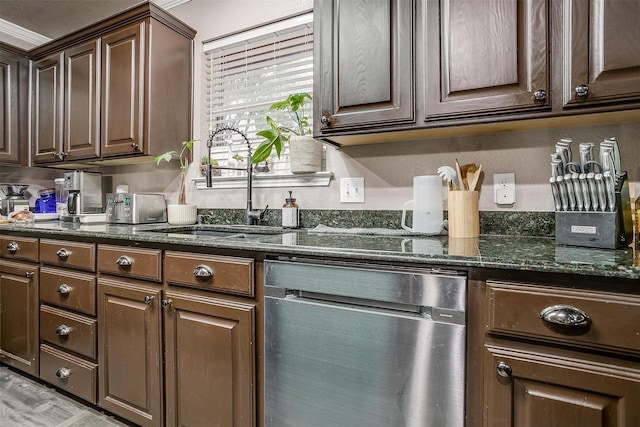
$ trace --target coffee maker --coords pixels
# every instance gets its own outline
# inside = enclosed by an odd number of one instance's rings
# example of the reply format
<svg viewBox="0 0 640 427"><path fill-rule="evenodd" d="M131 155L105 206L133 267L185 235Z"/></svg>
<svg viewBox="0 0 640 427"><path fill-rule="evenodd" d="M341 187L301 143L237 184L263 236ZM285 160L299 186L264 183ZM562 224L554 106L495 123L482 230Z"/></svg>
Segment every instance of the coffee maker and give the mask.
<svg viewBox="0 0 640 427"><path fill-rule="evenodd" d="M76 170L64 173L64 187L68 192L67 206L69 215L95 214L104 212L103 207L103 180L101 172L93 172Z"/></svg>

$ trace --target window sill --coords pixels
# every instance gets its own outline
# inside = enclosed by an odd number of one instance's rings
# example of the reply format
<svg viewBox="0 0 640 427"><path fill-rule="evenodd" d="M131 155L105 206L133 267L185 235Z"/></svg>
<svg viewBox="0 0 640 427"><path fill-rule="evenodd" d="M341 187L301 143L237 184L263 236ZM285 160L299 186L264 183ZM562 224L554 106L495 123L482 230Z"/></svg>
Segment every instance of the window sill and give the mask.
<svg viewBox="0 0 640 427"><path fill-rule="evenodd" d="M268 174L253 174L253 188L313 187L324 187L329 186L333 173L328 171L304 174L286 174L282 175ZM212 188L206 187L206 179L202 177L192 179L196 186L196 190L221 189L225 189L246 188L246 175L240 176L212 177Z"/></svg>

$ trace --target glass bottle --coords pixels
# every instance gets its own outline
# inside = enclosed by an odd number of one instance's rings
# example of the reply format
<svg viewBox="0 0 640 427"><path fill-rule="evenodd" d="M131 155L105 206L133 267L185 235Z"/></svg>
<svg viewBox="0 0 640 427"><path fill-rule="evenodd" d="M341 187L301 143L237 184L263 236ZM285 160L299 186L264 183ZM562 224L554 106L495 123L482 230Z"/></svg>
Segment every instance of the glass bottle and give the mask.
<svg viewBox="0 0 640 427"><path fill-rule="evenodd" d="M299 228L299 214L298 205L295 203L296 199L292 197L292 191L289 191L289 198L286 198L282 210L282 228Z"/></svg>

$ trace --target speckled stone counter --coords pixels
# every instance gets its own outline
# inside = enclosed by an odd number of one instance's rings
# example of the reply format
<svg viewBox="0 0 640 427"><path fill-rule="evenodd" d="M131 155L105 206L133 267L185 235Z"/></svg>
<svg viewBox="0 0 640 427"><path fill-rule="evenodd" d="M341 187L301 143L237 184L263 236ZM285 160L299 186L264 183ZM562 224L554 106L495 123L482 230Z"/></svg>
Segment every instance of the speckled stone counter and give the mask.
<svg viewBox="0 0 640 427"><path fill-rule="evenodd" d="M249 234L234 236L248 230L243 226L198 226L198 230L212 230L227 231L228 236L206 236L181 233L186 229L178 227L169 227L165 224L135 226L107 224L73 224L54 221L22 225L0 225L0 234L15 233L22 235L49 238L80 238L124 244L150 244L169 246L182 250L196 250L200 248L217 248L296 256L309 256L319 258L347 259L359 261L400 262L427 265L449 266L455 268L478 267L513 270L572 274L624 279L638 280L640 292L640 255L631 248L619 250L604 250L556 245L553 238L539 237L481 235L478 239L455 239L444 236L427 237L414 235L361 235L320 233L309 230L283 230L276 227L255 229Z"/></svg>

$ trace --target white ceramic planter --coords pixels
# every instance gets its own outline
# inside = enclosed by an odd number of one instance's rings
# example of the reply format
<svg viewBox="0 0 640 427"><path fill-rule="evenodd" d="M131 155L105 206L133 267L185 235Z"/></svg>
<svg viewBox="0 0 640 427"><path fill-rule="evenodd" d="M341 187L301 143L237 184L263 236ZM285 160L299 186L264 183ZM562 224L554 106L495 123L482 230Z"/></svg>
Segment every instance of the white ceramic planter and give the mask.
<svg viewBox="0 0 640 427"><path fill-rule="evenodd" d="M169 224L176 225L188 225L195 224L197 220L197 206L193 205L167 204L167 219Z"/></svg>
<svg viewBox="0 0 640 427"><path fill-rule="evenodd" d="M289 142L289 148L291 171L293 173L309 173L320 172L322 169L322 165L323 143L314 139L310 136L292 136Z"/></svg>

